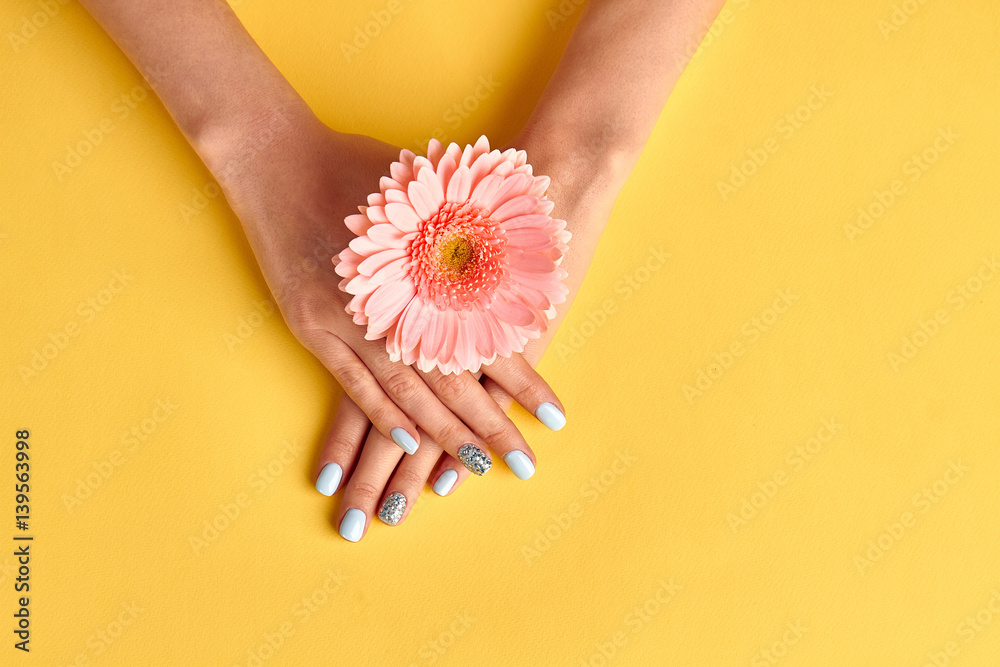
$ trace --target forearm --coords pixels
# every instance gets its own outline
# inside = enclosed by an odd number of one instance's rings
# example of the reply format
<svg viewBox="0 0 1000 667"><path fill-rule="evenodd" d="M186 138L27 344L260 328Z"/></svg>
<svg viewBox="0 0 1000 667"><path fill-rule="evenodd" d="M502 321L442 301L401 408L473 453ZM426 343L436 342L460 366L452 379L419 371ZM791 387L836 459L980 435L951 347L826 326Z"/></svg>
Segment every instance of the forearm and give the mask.
<svg viewBox="0 0 1000 667"><path fill-rule="evenodd" d="M259 127L273 123L273 116L307 112L305 104L246 31L229 6L222 0L80 0L82 4L103 27L148 81L191 144L210 168L225 164L226 156L239 154L238 142L245 141Z"/></svg>
<svg viewBox="0 0 1000 667"><path fill-rule="evenodd" d="M573 173L550 174L555 181L568 186L588 162L593 170L602 170L606 173L586 177L603 179L602 187L617 193L634 167L670 93L680 76L689 46L699 43L724 3L720 0L590 0L574 31L569 43L522 135L522 139L530 138L534 149L532 159L548 163L550 156L580 155L576 166L554 159Z"/></svg>

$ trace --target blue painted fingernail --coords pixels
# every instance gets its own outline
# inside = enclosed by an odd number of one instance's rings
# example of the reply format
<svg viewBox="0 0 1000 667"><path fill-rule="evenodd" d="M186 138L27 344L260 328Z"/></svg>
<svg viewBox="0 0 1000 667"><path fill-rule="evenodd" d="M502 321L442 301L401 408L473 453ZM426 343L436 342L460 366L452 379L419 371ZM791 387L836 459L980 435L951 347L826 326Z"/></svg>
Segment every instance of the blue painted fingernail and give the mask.
<svg viewBox="0 0 1000 667"><path fill-rule="evenodd" d="M331 462L325 465L317 479L316 484L317 491L326 496L332 496L337 490L342 479L343 473L342 468L336 463Z"/></svg>
<svg viewBox="0 0 1000 667"><path fill-rule="evenodd" d="M408 454L412 455L416 452L419 446L412 436L404 429L400 427L396 427L390 431L390 435L395 443Z"/></svg>
<svg viewBox="0 0 1000 667"><path fill-rule="evenodd" d="M552 403L547 402L540 405L535 412L536 417L546 426L553 431L557 431L563 428L566 424L566 419L562 412Z"/></svg>
<svg viewBox="0 0 1000 667"><path fill-rule="evenodd" d="M433 489L436 494L440 496L446 496L452 489L458 478L458 472L452 469L450 469L443 472L433 486Z"/></svg>
<svg viewBox="0 0 1000 667"><path fill-rule="evenodd" d="M504 460L515 476L522 480L525 480L531 477L535 471L534 465L528 456L519 450L514 450L504 455Z"/></svg>
<svg viewBox="0 0 1000 667"><path fill-rule="evenodd" d="M361 509L351 508L345 515L340 525L339 534L345 539L351 542L358 542L361 538L364 531L366 520L366 515Z"/></svg>

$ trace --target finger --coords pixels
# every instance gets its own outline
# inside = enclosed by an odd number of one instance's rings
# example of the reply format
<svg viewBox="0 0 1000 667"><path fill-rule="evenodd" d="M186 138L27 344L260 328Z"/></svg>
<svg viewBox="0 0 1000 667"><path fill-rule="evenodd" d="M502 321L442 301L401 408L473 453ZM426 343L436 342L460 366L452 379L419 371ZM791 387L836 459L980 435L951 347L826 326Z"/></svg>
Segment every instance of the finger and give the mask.
<svg viewBox="0 0 1000 667"><path fill-rule="evenodd" d="M566 425L565 411L559 399L543 378L518 354L513 354L509 357L501 357L491 365L484 367L484 373L496 383L524 408L533 414L545 425L552 430L559 430Z"/></svg>
<svg viewBox="0 0 1000 667"><path fill-rule="evenodd" d="M471 373L445 374L435 369L421 374L425 381L445 405L468 425L487 445L492 451L500 455L511 470L521 480L527 479L535 473L536 457L520 432L497 403Z"/></svg>
<svg viewBox="0 0 1000 667"><path fill-rule="evenodd" d="M436 494L443 497L451 494L472 474L450 455L445 455L440 457L429 479Z"/></svg>
<svg viewBox="0 0 1000 667"><path fill-rule="evenodd" d="M334 495L344 479L349 477L358 453L372 424L365 414L345 392L341 397L334 420L320 453L314 473L316 488L322 494L328 496Z"/></svg>
<svg viewBox="0 0 1000 667"><path fill-rule="evenodd" d="M480 476L486 473L492 465L492 458L488 447L464 422L442 403L414 369L401 363L391 361L379 345L374 351L369 344L361 346L359 354L390 397L435 441L446 451L460 461L475 474Z"/></svg>
<svg viewBox="0 0 1000 667"><path fill-rule="evenodd" d="M363 537L377 508L386 484L403 453L401 449L379 431L370 431L357 465L346 486L337 522L340 536L349 541L357 542Z"/></svg>
<svg viewBox="0 0 1000 667"><path fill-rule="evenodd" d="M398 525L408 516L414 503L419 496L431 473L442 454L442 449L425 434L421 434L423 445L417 453L403 458L387 484L378 513L379 520L388 525Z"/></svg>
<svg viewBox="0 0 1000 667"><path fill-rule="evenodd" d="M408 453L414 453L420 444L415 425L404 412L384 391L368 367L343 340L327 331L319 330L304 341L325 366L334 376L357 406L363 410L374 427Z"/></svg>

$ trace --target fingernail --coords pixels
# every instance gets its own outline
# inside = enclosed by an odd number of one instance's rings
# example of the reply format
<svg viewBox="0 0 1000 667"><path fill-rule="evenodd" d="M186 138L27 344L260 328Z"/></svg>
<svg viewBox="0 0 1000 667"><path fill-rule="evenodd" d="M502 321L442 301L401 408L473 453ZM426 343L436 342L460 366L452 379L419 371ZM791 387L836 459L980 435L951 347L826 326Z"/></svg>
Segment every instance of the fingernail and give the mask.
<svg viewBox="0 0 1000 667"><path fill-rule="evenodd" d="M451 491L458 478L458 474L456 470L449 469L442 473L433 486L433 489L436 494L440 496L445 496Z"/></svg>
<svg viewBox="0 0 1000 667"><path fill-rule="evenodd" d="M401 519L406 506L406 499L404 495L398 492L393 492L384 500L378 514L379 518L385 523L389 525L396 525Z"/></svg>
<svg viewBox="0 0 1000 667"><path fill-rule="evenodd" d="M366 521L366 515L361 509L351 508L345 515L340 525L339 532L340 536L351 542L357 542L361 539Z"/></svg>
<svg viewBox="0 0 1000 667"><path fill-rule="evenodd" d="M408 454L414 454L417 450L419 445L409 433L404 429L400 427L391 429L390 434L395 443Z"/></svg>
<svg viewBox="0 0 1000 667"><path fill-rule="evenodd" d="M515 476L522 480L525 480L531 477L535 471L534 465L528 456L519 450L514 450L504 455L504 460Z"/></svg>
<svg viewBox="0 0 1000 667"><path fill-rule="evenodd" d="M547 402L540 405L535 412L535 416L546 426L553 431L557 431L563 428L566 424L566 419L562 412L552 403Z"/></svg>
<svg viewBox="0 0 1000 667"><path fill-rule="evenodd" d="M490 458L481 450L473 444L464 444L458 451L459 460L474 474L481 476L489 470L492 464Z"/></svg>
<svg viewBox="0 0 1000 667"><path fill-rule="evenodd" d="M331 462L325 465L317 479L316 484L316 489L322 494L326 496L332 496L337 490L342 479L343 472L341 467L336 463Z"/></svg>

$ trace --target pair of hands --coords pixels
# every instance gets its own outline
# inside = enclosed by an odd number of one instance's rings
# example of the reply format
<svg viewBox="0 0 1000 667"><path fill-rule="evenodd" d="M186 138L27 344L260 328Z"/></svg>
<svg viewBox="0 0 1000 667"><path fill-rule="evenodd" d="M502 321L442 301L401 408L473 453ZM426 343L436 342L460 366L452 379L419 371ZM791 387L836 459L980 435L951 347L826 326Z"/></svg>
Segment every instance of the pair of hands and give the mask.
<svg viewBox="0 0 1000 667"><path fill-rule="evenodd" d="M336 524L345 540L360 541L376 513L391 526L403 521L428 480L439 495L449 495L469 476L471 470L459 462L459 450L470 443L484 454L470 468L483 475L498 454L521 480L532 475L538 459L505 412L515 400L555 431L565 423L565 409L548 384L533 370L559 322L554 320L545 336L530 342L523 355L514 354L483 368L481 379L468 372L457 375L425 372L388 359L384 340L369 341L345 310L347 300L331 260L354 238L343 219L356 211L399 155L398 148L368 137L334 132L306 110L284 111L259 123L261 129L220 163L208 165L217 175L235 212L239 215L267 282L290 329L345 388L336 416L316 463L317 488L327 496L345 488ZM565 218L574 237L563 265L569 272L570 300L575 293L593 251L592 235L585 232L605 207L595 206L590 182L582 193L557 181L559 173L573 173L571 161L541 150L546 164L534 163L531 137L522 135L512 143L527 152L537 174L553 175L550 197L557 203L553 216ZM560 305L560 320L569 306Z"/></svg>

